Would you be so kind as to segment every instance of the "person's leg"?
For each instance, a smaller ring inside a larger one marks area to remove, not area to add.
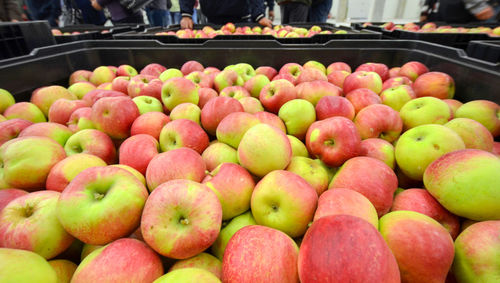
[[[145,9],[147,17],[147,18],[149,22],[150,25],[153,26],[154,26],[153,9],[147,8]]]
[[[287,6],[289,5],[285,3],[285,4],[280,5],[281,19],[281,24],[287,24],[289,22],[288,19],[288,11]]]
[[[192,18],[194,24],[198,24],[198,16],[197,9],[193,9],[193,13]]]
[[[325,0],[315,5],[311,6],[309,18],[310,23],[311,22],[326,22],[328,15],[329,11],[331,10],[332,4],[332,0]]]
[[[289,17],[288,18],[289,23],[296,22],[306,22],[308,18],[309,7],[306,5],[302,3],[298,3],[294,2],[295,3],[290,3]]]

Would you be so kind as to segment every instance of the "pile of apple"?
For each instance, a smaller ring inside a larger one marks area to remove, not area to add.
[[[91,31],[82,31],[64,32],[60,31],[62,30],[56,29],[52,29],[51,32],[53,36],[57,36],[74,35],[78,35],[84,33],[88,33]],[[110,32],[109,30],[103,30],[99,32],[102,34],[106,34]]]
[[[178,69],[151,63],[138,72],[131,65],[101,66],[91,71],[79,70],[70,75],[68,88],[56,85],[41,87],[33,91],[30,102],[16,102],[8,91],[0,90],[0,231],[0,282],[221,282],[381,282],[498,282],[500,249],[500,143],[493,140],[500,135],[500,106],[493,101],[479,100],[462,103],[454,99],[455,81],[446,73],[429,71],[421,62],[411,62],[390,69],[382,63],[364,63],[351,72],[350,65],[338,61],[327,66],[315,61],[285,64],[278,70],[269,66],[254,68],[246,62],[228,66],[221,70],[191,60]]]
[[[181,38],[212,38],[218,35],[269,35],[280,38],[289,38],[310,37],[316,34],[347,34],[347,31],[343,30],[338,30],[334,32],[328,30],[324,30],[319,26],[315,25],[308,29],[286,25],[277,25],[272,28],[266,27],[262,28],[258,26],[252,27],[247,26],[237,27],[232,23],[227,23],[217,30],[210,26],[204,26],[201,30],[183,29],[175,31],[164,31],[155,33],[155,35],[172,35]]]
[[[472,28],[458,27],[454,27],[447,25],[442,26],[438,26],[432,22],[425,23],[424,25],[420,26],[414,23],[407,23],[403,25],[399,24],[395,24],[392,22],[388,22],[379,26],[385,29],[390,31],[397,30],[402,30],[415,32],[430,33],[485,33],[491,36],[500,36],[500,26],[494,28],[481,26]],[[364,23],[363,26],[365,27],[372,24],[368,23]]]

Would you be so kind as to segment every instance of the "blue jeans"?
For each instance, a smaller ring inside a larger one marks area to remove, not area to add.
[[[181,19],[182,17],[180,12],[170,12],[170,17],[172,25],[173,24],[180,24]]]
[[[332,5],[332,0],[324,0],[319,3],[315,5],[311,5],[309,12],[309,22],[325,22],[327,21],[328,13],[330,12]]]
[[[160,26],[165,27],[169,25],[169,11],[167,10],[154,9],[146,8],[146,13],[151,26]]]

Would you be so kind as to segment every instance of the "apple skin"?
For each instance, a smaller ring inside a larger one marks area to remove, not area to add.
[[[29,137],[17,138],[3,144],[0,148],[0,161],[3,165],[3,181],[12,188],[25,189],[23,190],[32,191],[40,189],[44,187],[47,176],[54,165],[67,156],[61,145],[51,139],[44,137],[31,136]]]
[[[362,139],[375,138],[380,138],[390,142],[397,140],[403,129],[403,121],[397,111],[386,105],[380,104],[374,104],[366,107],[359,111],[354,119],[354,123]]]
[[[325,168],[315,161],[307,157],[299,156],[293,156],[290,163],[285,170],[291,172],[301,177],[312,186],[315,190],[319,197],[328,187],[329,182],[328,173]]]
[[[64,146],[66,142],[73,133],[67,127],[60,124],[52,123],[48,122],[39,123],[33,124],[24,129],[20,132],[19,137],[36,136],[46,137],[51,139],[57,142],[62,146]]]
[[[460,136],[450,129],[441,125],[430,124],[415,127],[403,133],[395,146],[395,154],[397,165],[405,175],[414,180],[422,180],[426,168],[435,160],[447,153],[458,150],[465,149],[465,145]]]
[[[199,71],[195,71],[183,77],[191,81],[197,85],[197,86],[207,88],[212,88],[213,86],[214,80],[214,76],[212,76],[203,72]]]
[[[95,68],[89,78],[89,82],[95,85],[96,86],[98,86],[104,83],[112,82],[112,80],[116,77],[116,73],[110,68],[107,66],[102,66]]]
[[[500,274],[498,267],[498,259],[500,247],[500,221],[485,221],[473,224],[464,230],[458,237],[455,242],[455,259],[452,267],[452,271],[458,282],[494,282]]]
[[[205,185],[188,180],[173,180],[162,184],[153,191],[148,199],[143,212],[141,222],[141,232],[147,244],[160,254],[171,258],[184,259],[194,256],[205,250],[215,241],[220,230],[222,219],[222,207],[215,193]]]
[[[326,74],[328,75],[335,71],[345,71],[349,73],[353,72],[352,71],[351,67],[346,63],[342,62],[332,62],[326,69]]]
[[[344,93],[348,93],[356,89],[362,88],[366,88],[371,90],[377,94],[381,93],[382,87],[382,80],[378,74],[374,72],[358,71],[360,72],[355,72],[347,76],[344,81],[343,85],[343,89]]]
[[[473,149],[466,149],[448,153],[437,159],[428,166],[424,174],[424,185],[432,196],[449,211],[459,216],[478,221],[493,220],[500,220],[500,208],[498,204],[500,200],[500,183],[496,175],[500,168],[500,160],[494,155],[485,151]]]
[[[204,66],[200,63],[196,61],[192,60],[193,61],[188,61],[183,64],[180,70],[184,74],[182,75],[187,75],[195,71],[198,71],[203,72],[204,70]]]
[[[73,275],[71,282],[77,283],[84,282],[96,282],[100,281],[109,282],[152,282],[163,275],[164,271],[160,257],[150,248],[144,243],[136,239],[124,238],[115,241],[90,253],[80,264]],[[124,271],[129,270],[129,272]]]
[[[280,170],[276,170],[269,173],[260,180],[255,187],[251,199],[251,210],[254,218],[257,224],[277,229],[285,233],[291,237],[298,237],[303,235],[307,229],[307,226],[312,219],[317,205],[318,196],[315,189],[305,180],[298,175],[289,171]]]
[[[199,99],[198,106],[199,106],[201,110],[209,100],[218,96],[218,92],[213,89],[209,88],[199,88],[198,93],[199,91]]]
[[[443,125],[449,128],[456,132],[462,139],[464,141],[466,148],[479,149],[487,151],[492,153],[494,141],[493,137],[486,127],[485,127],[480,123],[474,120],[466,118],[456,118]]]
[[[297,78],[297,84],[300,84],[306,82],[319,81],[323,81],[327,82],[328,81],[327,77],[325,73],[315,68],[303,68],[298,77]]]
[[[86,129],[95,129],[95,127],[92,121],[91,122],[91,117],[92,109],[89,107],[83,107],[74,111],[69,118],[67,123],[68,127],[73,133]]]
[[[340,70],[342,71],[334,71],[327,76],[327,78],[328,82],[340,88],[343,88],[343,85],[346,77],[352,73],[345,71]]]
[[[146,75],[158,77],[165,71],[167,70],[165,67],[159,64],[155,63],[151,63],[146,66],[140,71],[140,75]]]
[[[25,129],[31,125],[33,125],[33,123],[29,121],[22,119],[15,118],[13,119],[8,120],[1,122],[0,123],[0,146],[12,139],[17,138],[20,133]]]
[[[453,78],[448,75],[448,74],[440,72],[427,72],[427,73],[420,75],[413,83],[412,87],[417,97],[423,97],[428,96],[435,97],[441,99],[453,99],[455,92],[455,84]]]
[[[449,270],[452,264],[454,256],[454,243],[449,233],[443,226],[433,219],[423,214],[412,211],[395,211],[387,214],[380,218],[379,225],[380,232],[397,260],[400,271],[402,282],[445,282]]]
[[[306,100],[302,99],[296,99],[289,101],[282,105],[277,115],[284,121],[287,129],[287,134],[292,135],[302,140],[303,140],[307,132],[307,130],[312,123],[316,121],[316,112],[313,104]]]
[[[160,100],[157,99],[153,97],[147,96],[138,96],[132,99],[133,101],[136,105],[139,111],[140,116],[141,115],[150,112],[163,112],[163,106]]]
[[[190,103],[182,103],[173,108],[170,114],[170,120],[186,119],[190,120],[200,125],[201,127],[201,110],[197,105]]]
[[[263,87],[258,98],[266,110],[273,113],[277,114],[282,105],[291,100],[295,99],[297,96],[297,92],[293,84],[286,80],[274,80],[267,85]]]
[[[130,173],[124,169],[110,166],[104,167],[93,167],[85,169],[73,179],[61,194],[57,206],[57,215],[60,222],[66,231],[82,242],[95,245],[104,245],[130,234],[139,226],[141,214],[148,195],[146,187]],[[93,213],[88,213],[91,206]]]
[[[317,61],[311,60],[303,64],[303,68],[314,68],[326,74],[326,67],[321,63]]]
[[[105,90],[112,90],[112,82],[107,82],[105,83],[104,83],[98,86],[96,89]]]
[[[263,111],[262,112],[258,112],[253,115],[258,118],[261,122],[277,128],[286,133],[286,127],[283,121],[276,115],[272,113]]]
[[[87,103],[82,100],[77,100],[59,99],[53,103],[50,108],[48,114],[49,122],[60,123],[58,124],[66,125],[72,113],[79,108],[88,107]]]
[[[210,144],[202,153],[202,157],[206,165],[207,171],[211,171],[221,164],[226,163],[233,163],[238,164],[237,151],[233,148],[227,144],[215,141]]]
[[[243,79],[235,70],[231,69],[226,69],[222,71],[215,75],[214,80],[214,86],[216,91],[217,89],[217,92],[221,92],[224,88],[231,86],[242,86],[244,85],[244,81]]]
[[[270,81],[270,80],[266,75],[262,74],[258,74],[256,75],[245,82],[244,87],[251,95],[253,97],[254,97],[258,98],[263,87],[271,82]]]
[[[92,106],[99,100],[106,97],[128,97],[128,95],[124,93],[118,91],[101,89],[97,89],[89,92],[81,99],[87,102],[87,105]]]
[[[93,129],[87,129],[78,132],[72,135],[67,141],[64,148],[68,156],[75,154],[81,153],[85,153],[94,155],[100,158],[108,164],[113,164],[115,160],[116,156],[116,150],[112,141],[107,135],[100,131]]]
[[[332,215],[340,215],[344,214],[358,217],[365,220],[371,224],[378,230],[378,217],[376,209],[366,197],[356,191],[348,189],[337,188],[335,189],[326,191],[318,198],[318,206],[314,215],[313,221],[316,221],[321,218]]]
[[[23,190],[15,189],[2,189],[4,188],[0,189],[0,214],[2,210],[5,206],[6,206],[13,200],[17,198],[25,195],[29,193],[28,192]]]
[[[261,123],[260,120],[253,115],[245,112],[235,112],[230,114],[223,118],[217,127],[216,133],[217,139],[220,142],[226,143],[234,148],[238,148],[240,142],[246,132],[251,128],[256,125]]]
[[[5,110],[3,114],[7,119],[15,119],[15,118],[27,120],[33,123],[47,122],[45,115],[35,104],[28,102],[19,102],[12,105]]]
[[[291,160],[292,152],[290,141],[285,134],[275,127],[264,124],[258,124],[249,129],[244,135],[237,149],[239,163],[253,174],[257,176],[262,177],[271,171],[285,169]]]
[[[130,81],[127,87],[127,93],[130,97],[134,98],[140,96],[150,96],[160,100],[162,99],[162,95],[161,95],[163,83],[161,80],[154,76],[142,75],[138,75],[129,79]]]
[[[500,157],[500,142],[494,142],[493,147],[492,153]]]
[[[252,114],[254,114],[258,112],[264,111],[264,109],[261,103],[257,98],[253,97],[244,97],[238,100],[241,104],[243,107],[245,112]]]
[[[163,113],[159,112],[149,112],[143,114],[136,118],[132,124],[130,131],[131,136],[139,134],[147,134],[153,137],[158,140],[162,129],[170,120],[168,116]]]
[[[457,237],[460,231],[460,219],[455,215],[446,210],[426,189],[411,188],[403,191],[397,194],[394,199],[391,211],[401,211],[399,210],[414,211],[429,216],[441,224],[445,228],[447,229],[453,239]]]
[[[356,113],[357,113],[367,106],[374,104],[382,104],[382,101],[379,95],[372,91],[368,89],[364,88],[361,88],[353,90],[345,95],[345,98],[349,100],[354,107]]]
[[[311,226],[306,233],[302,241],[298,259],[298,271],[301,282],[400,282],[400,275],[395,257],[376,228],[368,222],[358,217],[349,215],[332,215],[323,217],[313,222]],[[352,244],[346,245],[346,238]]]
[[[459,107],[463,105],[463,103],[457,100],[453,99],[443,99],[443,101],[447,103],[450,108],[450,109],[452,113],[452,117],[456,117],[456,112]]]
[[[284,74],[279,74],[274,77],[271,81],[282,80],[284,80],[283,79],[288,81],[294,85],[298,84],[297,83],[297,79],[293,76],[292,75],[287,73],[282,73]]]
[[[292,157],[299,156],[305,157],[309,157],[309,154],[307,149],[304,143],[300,140],[294,136],[288,135],[287,136],[290,142],[292,149]]]
[[[224,220],[228,220],[245,212],[250,208],[250,202],[255,183],[251,175],[244,168],[239,165],[231,163],[223,163],[215,169],[203,180],[203,184],[212,190],[217,196],[221,204],[223,213],[222,218]]]
[[[70,86],[78,82],[88,82],[92,73],[91,71],[85,70],[77,70],[72,73],[69,78],[69,84]]]
[[[465,103],[457,109],[455,117],[458,118],[467,118],[472,119],[479,122],[484,126],[490,131],[494,138],[500,136],[500,118],[498,114],[500,111],[500,106],[496,103],[491,101],[483,100],[476,100]]]
[[[140,114],[137,106],[133,101],[133,100],[127,97],[107,97],[99,100],[92,106],[91,120],[95,125],[97,129],[107,134],[111,137],[117,139],[123,139],[130,136],[130,129],[133,122]]]
[[[129,137],[120,145],[119,152],[119,164],[127,165],[135,169],[141,173],[141,174],[145,174],[149,163],[159,152],[159,144],[157,140],[151,136],[146,134],[140,134]]]
[[[401,84],[397,86],[388,88],[382,91],[380,95],[381,101],[382,99],[382,104],[388,105],[395,110],[398,111],[408,102],[413,99],[417,98],[411,86]]]
[[[200,125],[190,120],[184,119],[177,119],[179,120],[174,120],[166,124],[160,132],[159,143],[160,147],[163,152],[183,147],[191,148],[200,154],[209,146],[209,138],[205,131],[201,127]]]
[[[222,277],[224,282],[281,282],[286,283],[298,282],[297,262],[299,250],[295,242],[283,232],[267,227],[256,225],[251,225],[242,228],[235,233],[226,246],[222,263]]]
[[[257,225],[252,215],[251,211],[248,211],[235,217],[227,222],[223,222],[221,230],[215,242],[212,244],[211,249],[212,254],[216,256],[220,260],[222,260],[224,255],[225,249],[229,241],[236,232],[242,228],[248,226],[253,225]]]
[[[161,99],[165,107],[170,111],[176,106],[182,103],[190,102],[188,103],[198,104],[199,98],[198,90],[195,84],[189,80],[184,78],[179,78],[175,77],[168,80],[164,83],[161,89]]]
[[[216,135],[216,131],[217,127],[222,120],[228,115],[234,112],[244,112],[243,107],[239,101],[233,98],[229,97],[217,97],[209,100],[203,107],[201,113],[201,123],[206,132],[213,136]]]
[[[55,259],[57,260],[52,260],[48,262],[55,271],[56,271],[58,280],[57,282],[65,283],[69,283],[70,282],[75,270],[76,270],[78,266],[74,263],[68,260],[62,259]]]
[[[155,280],[154,283],[164,283],[187,282],[196,282],[215,283],[219,283],[221,282],[217,276],[210,272],[204,269],[198,268],[183,268],[181,269],[173,270]]]
[[[125,76],[119,76],[114,79],[113,80],[111,84],[111,90],[121,92],[128,95],[128,87],[131,80],[131,77]],[[71,92],[71,87],[69,89]]]
[[[262,74],[266,76],[267,76],[268,79],[271,80],[278,74],[278,72],[275,68],[268,66],[261,66],[256,69],[255,70],[256,75]]]
[[[48,175],[45,186],[47,190],[51,190],[55,191],[62,192],[70,182],[72,180],[82,171],[90,167],[103,166],[107,165],[103,160],[96,156],[88,154],[83,153],[79,154],[75,154],[67,157],[59,162],[53,166]]]
[[[278,75],[286,74],[290,75],[294,78],[297,79],[301,72],[302,72],[303,68],[300,64],[294,63],[287,63],[280,68]]]
[[[45,259],[39,255],[33,252],[19,249],[0,248],[0,260],[2,263],[2,267],[0,270],[0,277],[7,283],[23,282],[38,283],[58,283],[57,276],[55,271]],[[29,266],[29,272],[26,272],[26,267]]]
[[[392,169],[394,170],[396,165],[395,156],[395,148],[392,144],[385,140],[377,138],[370,138],[361,141],[361,148],[360,155],[374,158],[382,161]]]
[[[68,91],[75,95],[77,99],[82,99],[85,94],[91,91],[96,89],[96,88],[92,83],[88,82],[78,82],[68,87]]]
[[[404,64],[399,71],[398,76],[403,76],[407,77],[413,81],[414,81],[421,75],[425,73],[429,72],[428,68],[423,64],[419,62],[415,61],[411,61]]]
[[[322,81],[312,81],[310,82],[305,82],[301,83],[296,86],[297,98],[307,100],[315,106],[317,105],[318,101],[322,98],[326,96],[342,96],[342,90],[338,87],[328,82]]]
[[[124,64],[124,65],[119,65],[116,71],[116,76],[124,76],[133,77],[137,75],[139,75],[138,74],[137,70],[133,67],[129,65]]]
[[[354,123],[349,119],[342,117],[333,117],[323,120],[314,122],[309,128],[306,135],[306,146],[310,154],[317,157],[329,166],[337,167],[343,164],[346,160],[359,155],[360,149],[361,139]]]
[[[450,109],[448,105],[440,99],[432,97],[423,97],[414,99],[406,103],[400,110],[400,115],[403,121],[405,129],[410,129],[421,125],[430,124],[440,124],[442,125],[448,122],[452,118]]]
[[[221,279],[222,275],[222,261],[213,256],[207,253],[201,253],[193,257],[186,259],[177,261],[169,270],[169,272],[180,269],[187,268],[198,268],[206,270],[214,274],[217,278]]]
[[[379,75],[383,82],[389,78],[389,71],[388,67],[384,64],[380,63],[374,63],[368,62],[370,63],[365,63],[361,65],[356,68],[355,72],[362,71],[375,72]]]
[[[174,179],[185,179],[197,182],[201,182],[205,176],[206,165],[200,155],[195,151],[189,148],[178,148],[156,155],[150,162],[146,171],[146,179],[149,190],[152,191],[161,184]]]
[[[167,69],[160,74],[158,78],[162,81],[164,82],[168,80],[169,79],[176,77],[182,77],[184,76],[182,72],[178,69],[174,68],[171,68]]]
[[[12,200],[0,213],[0,246],[7,248],[13,248],[33,251],[47,259],[53,258],[68,248],[75,239],[66,232],[59,222],[56,215],[56,209],[60,193],[52,191],[40,191],[34,192]]]
[[[338,96],[326,96],[321,98],[315,106],[316,116],[318,120],[323,120],[331,117],[340,116],[344,117],[350,120],[353,120],[355,116],[355,111],[354,107],[349,100],[344,97]]]
[[[413,83],[409,78],[402,76],[397,76],[395,77],[391,77],[383,82],[382,88],[382,92],[383,91],[389,88],[393,88],[401,85],[405,85],[412,86],[412,82]]]
[[[250,94],[244,87],[240,86],[228,86],[219,92],[219,96],[223,96],[230,97],[234,98],[238,100],[245,97],[249,97],[251,96]]]
[[[394,67],[389,69],[389,78],[391,78],[398,77],[399,75],[400,69],[402,68],[398,67]]]

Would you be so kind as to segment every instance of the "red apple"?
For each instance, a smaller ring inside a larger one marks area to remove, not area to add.
[[[346,94],[346,99],[348,99],[354,107],[356,113],[357,113],[367,106],[374,104],[381,104],[382,102],[380,96],[376,94],[376,93],[369,89],[364,88],[360,88],[352,91]]]
[[[160,135],[161,129],[171,120],[168,116],[163,113],[159,112],[149,112],[143,114],[136,118],[132,124],[130,131],[131,135],[143,134],[147,134],[153,137],[158,140]]]
[[[167,69],[165,67],[161,65],[156,63],[151,63],[153,64],[149,64],[143,68],[140,72],[140,75],[148,75],[153,76],[158,78],[162,72],[163,72]]]
[[[69,80],[69,84],[70,86],[78,82],[88,82],[92,73],[91,71],[85,70],[77,70],[70,75]]]
[[[107,97],[128,97],[126,94],[118,91],[108,90],[97,89],[89,92],[82,98],[90,107],[98,101],[99,99]]]
[[[32,122],[22,119],[12,119],[6,121],[0,122],[0,146],[6,142],[12,139],[17,138],[20,133],[26,128],[33,124]]]
[[[8,205],[11,201],[17,198],[25,195],[29,193],[28,192],[23,190],[17,189],[0,189],[0,212],[2,211],[4,207]]]
[[[373,104],[362,109],[355,117],[354,122],[362,139],[375,138],[380,138],[392,142],[397,140],[403,129],[403,121],[397,111],[388,106],[381,104]]]
[[[119,152],[119,163],[130,166],[138,171],[142,174],[145,174],[149,163],[158,153],[159,149],[159,145],[157,140],[153,137],[149,135],[145,134],[137,134],[139,135],[134,135],[128,138],[120,145]]]
[[[51,105],[57,100],[61,98],[72,100],[76,100],[76,96],[70,92],[65,88],[61,86],[54,85],[52,86],[43,87],[34,91],[31,97],[31,103],[35,104],[44,114],[47,117]]]
[[[38,123],[31,125],[20,132],[19,137],[36,136],[47,137],[57,142],[62,146],[64,146],[68,139],[73,134],[71,130],[64,126],[60,124],[48,122],[44,122],[42,123]]]
[[[286,127],[283,121],[276,115],[268,112],[262,111],[263,112],[258,112],[253,115],[258,118],[261,122],[277,128],[286,133]]]
[[[108,164],[113,164],[115,160],[116,156],[116,150],[112,141],[110,137],[104,133],[100,131],[93,129],[86,129],[77,132],[70,137],[67,141],[64,147],[67,155],[69,156],[74,154],[83,153],[94,155],[100,158]]]
[[[327,77],[324,72],[321,71],[315,68],[303,68],[300,74],[297,78],[297,84],[304,83],[304,82],[321,81],[328,81]]]
[[[188,61],[184,63],[181,68],[181,73],[182,71],[183,75],[187,75],[195,71],[199,71],[202,72],[204,71],[204,68],[202,64],[196,61]]]
[[[407,77],[413,81],[414,81],[421,75],[425,73],[429,72],[428,68],[423,64],[419,62],[415,61],[411,61],[404,64],[399,71],[398,75]]]
[[[6,119],[21,119],[29,121],[33,123],[46,122],[46,117],[44,113],[34,104],[29,102],[18,102],[8,107],[3,114]]]
[[[377,94],[381,93],[382,87],[382,80],[378,74],[374,72],[358,71],[360,72],[355,72],[347,76],[344,81],[343,86],[343,90],[346,94],[356,89],[362,88],[366,88],[371,90]]]
[[[271,80],[278,74],[277,70],[272,67],[268,66],[260,66],[255,70],[256,74],[256,75],[261,74],[262,74],[268,77],[269,80]]]
[[[92,107],[91,119],[97,129],[103,131],[111,137],[117,139],[124,139],[130,135],[130,129],[133,122],[139,115],[139,111],[136,105],[131,98],[125,97],[109,97],[98,100]]]
[[[331,74],[332,72],[339,71],[345,71],[349,73],[351,73],[351,68],[347,63],[341,62],[333,62],[327,67],[326,72],[327,75]]]
[[[198,106],[199,106],[201,110],[204,106],[209,100],[218,96],[217,92],[214,89],[201,87],[198,91],[199,93],[199,99]]]
[[[236,99],[229,97],[218,97],[211,99],[206,103],[202,109],[201,114],[201,123],[206,132],[211,135],[215,135],[217,126],[222,120],[225,117],[231,113],[236,112],[244,112],[242,105]]]
[[[92,108],[88,107],[84,107],[76,110],[72,113],[67,123],[69,129],[73,132],[75,132],[86,129],[94,129],[95,127],[91,119]]]
[[[296,86],[297,98],[304,99],[310,102],[315,106],[322,97],[329,96],[342,96],[342,90],[338,87],[328,82],[324,81],[312,81],[310,82],[305,82],[301,83]]]
[[[354,107],[349,100],[343,97],[339,96],[325,96],[320,99],[316,105],[315,109],[316,111],[316,116],[318,120],[323,120],[331,117],[340,116],[344,117],[348,119],[353,120],[355,116],[355,111]]]
[[[455,84],[453,78],[447,74],[440,72],[427,72],[427,73],[420,75],[414,82],[412,86],[414,90],[417,97],[432,96],[441,99],[452,99],[454,95],[455,91]]]
[[[413,83],[408,77],[400,76],[395,76],[397,77],[392,77],[384,81],[382,87],[382,91],[383,91],[389,88],[395,87],[401,85],[407,85],[411,86]]]
[[[138,74],[137,70],[133,67],[129,65],[119,65],[116,71],[116,76],[120,76],[133,77],[137,75],[139,75]]]
[[[327,76],[328,82],[329,82],[337,86],[338,87],[343,88],[343,85],[346,77],[352,73],[346,71],[340,70],[342,71],[334,71]]]
[[[88,107],[87,103],[82,100],[77,100],[59,99],[54,102],[51,106],[49,110],[48,117],[49,122],[60,123],[58,124],[66,125],[72,113],[79,108]]]
[[[127,87],[127,92],[129,96],[133,98],[139,96],[151,96],[156,98],[160,100],[161,98],[161,94],[163,82],[156,77],[147,75],[138,75],[131,78],[129,83]]]
[[[374,158],[382,161],[386,164],[392,169],[394,170],[396,165],[395,156],[395,149],[393,145],[387,141],[382,139],[376,138],[371,138],[361,141],[361,151],[360,155]]]
[[[165,152],[171,150],[183,147],[192,149],[200,154],[209,146],[209,137],[201,127],[199,124],[187,119],[178,119],[170,122],[165,125],[160,132],[159,143],[161,150]]]
[[[388,67],[384,64],[380,63],[374,63],[368,62],[370,63],[365,63],[361,65],[356,68],[355,72],[361,71],[374,72],[378,73],[383,82],[389,78],[389,71]]]
[[[293,84],[286,80],[274,80],[264,87],[260,92],[259,99],[266,110],[273,113],[278,113],[281,106],[287,102],[296,98],[297,96],[297,92]]]

